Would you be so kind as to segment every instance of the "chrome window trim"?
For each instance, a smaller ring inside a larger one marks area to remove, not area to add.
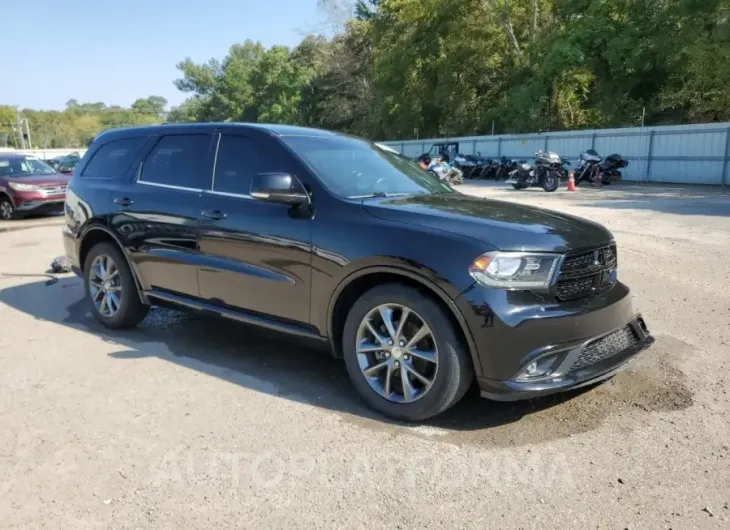
[[[217,191],[213,190],[203,190],[203,193],[212,195],[244,199],[251,200],[255,199],[251,195]]]
[[[219,152],[219,148],[222,137],[222,133],[218,131],[217,135],[215,151],[214,156],[214,161],[212,171],[212,178],[210,188],[211,192],[215,191],[215,182],[217,166],[217,161]]]
[[[195,188],[191,188],[179,186],[164,184],[141,180],[136,180],[137,184],[139,184],[166,189],[178,190],[179,191],[185,191],[201,193],[207,190]]]
[[[217,139],[214,157],[213,172],[211,186],[210,190],[203,190],[204,193],[218,196],[250,200],[254,200],[256,199],[249,194],[227,192],[219,191],[215,189],[215,181],[219,151],[220,143],[225,132],[219,130]],[[242,134],[228,134],[229,137],[241,137],[251,139],[247,136]]]

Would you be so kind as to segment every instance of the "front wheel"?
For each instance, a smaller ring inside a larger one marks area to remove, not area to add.
[[[553,192],[557,190],[559,185],[559,180],[555,174],[551,172],[546,175],[543,180],[542,185],[543,189],[547,192]]]
[[[473,379],[473,368],[469,356],[450,319],[436,303],[416,290],[399,284],[388,284],[376,287],[365,293],[354,305],[348,314],[343,334],[343,354],[349,377],[358,392],[370,407],[385,415],[399,420],[418,421],[430,418],[448,409],[460,400],[466,392]]]
[[[0,197],[0,220],[8,221],[14,219],[16,216],[15,208],[11,200],[7,197],[3,196],[4,197]]]

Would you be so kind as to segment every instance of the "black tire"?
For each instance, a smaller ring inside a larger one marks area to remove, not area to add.
[[[344,328],[342,349],[348,374],[357,391],[371,408],[391,418],[412,422],[425,420],[441,413],[454,405],[463,397],[473,380],[474,373],[470,357],[451,321],[438,304],[415,289],[399,284],[386,284],[374,288],[365,293],[355,302],[348,315]],[[384,304],[397,304],[409,308],[417,313],[433,332],[433,337],[439,352],[438,357],[439,364],[432,387],[419,399],[410,403],[397,403],[387,400],[370,387],[362,373],[358,362],[356,350],[357,333],[361,322],[372,309]]]
[[[547,192],[553,192],[557,190],[559,186],[559,179],[557,175],[550,173],[544,177],[542,184],[543,189]]]
[[[529,186],[521,184],[513,183],[512,186],[515,190],[520,190],[525,189]]]
[[[150,307],[142,303],[132,272],[125,257],[116,245],[106,242],[96,244],[89,252],[84,263],[83,279],[86,297],[90,304],[95,317],[101,324],[110,329],[127,329],[135,327],[145,318]],[[119,308],[115,314],[109,317],[102,314],[96,307],[93,301],[90,288],[90,277],[91,267],[95,259],[101,255],[105,255],[112,259],[119,272],[121,289],[120,304]]]
[[[14,206],[12,202],[8,197],[3,195],[4,196],[0,196],[0,220],[5,221],[13,220],[17,218],[17,213]]]

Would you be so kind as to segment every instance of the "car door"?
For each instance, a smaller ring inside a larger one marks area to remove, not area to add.
[[[113,198],[115,210],[110,217],[110,224],[129,252],[145,290],[164,291],[189,297],[199,297],[197,276],[198,258],[197,224],[202,205],[202,190],[210,189],[212,178],[212,130],[187,131],[179,133],[167,133],[153,139],[146,155],[130,180],[114,191]]]
[[[293,156],[273,139],[264,135],[225,130],[218,136],[212,190],[203,194],[204,212],[199,225],[199,242],[202,261],[198,274],[201,298],[215,304],[262,314],[279,320],[309,323],[310,311],[309,307],[311,279],[311,241],[312,217],[293,215],[291,208],[286,205],[259,201],[250,196],[252,177],[258,173],[278,172],[291,173],[295,171]]]

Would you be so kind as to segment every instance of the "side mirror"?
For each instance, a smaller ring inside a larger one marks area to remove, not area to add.
[[[298,206],[309,203],[310,199],[300,182],[296,178],[291,175],[283,173],[262,173],[254,176],[251,186],[251,197],[262,201]]]

